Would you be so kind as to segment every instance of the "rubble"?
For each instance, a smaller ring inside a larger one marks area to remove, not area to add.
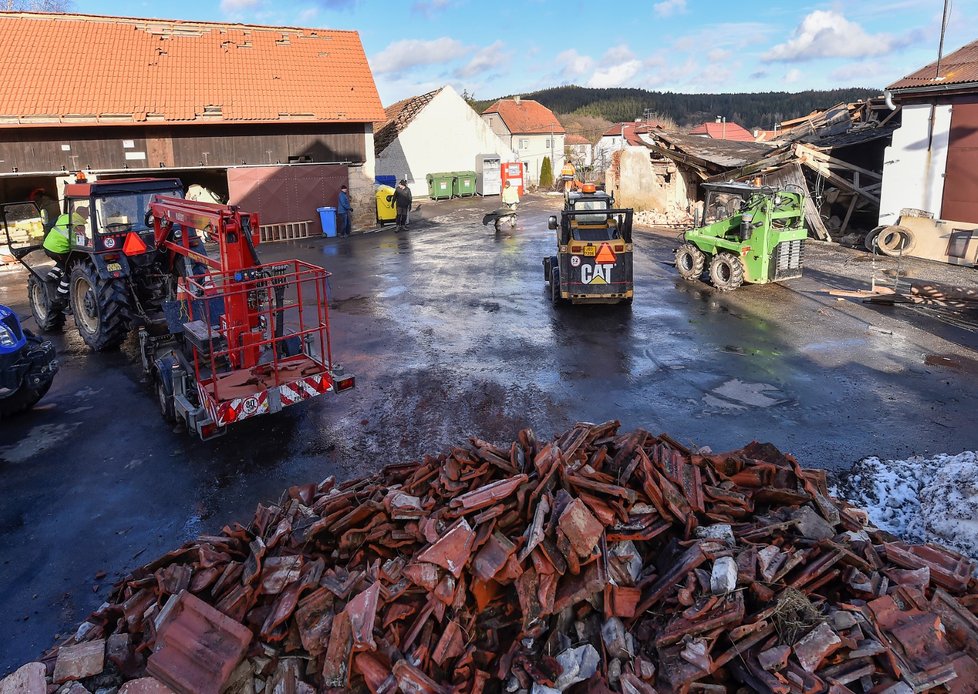
[[[867,514],[829,497],[824,471],[805,469],[770,445],[754,443],[730,454],[692,453],[664,434],[619,433],[617,421],[598,425],[580,424],[547,442],[526,430],[506,448],[476,438],[443,454],[385,468],[366,478],[291,486],[276,504],[259,505],[251,524],[228,524],[220,534],[202,536],[134,571],[66,642],[11,678],[73,682],[88,692],[119,686],[123,692],[302,692],[341,690],[378,692],[564,692],[572,687],[640,694],[753,690],[783,692],[978,691],[978,589],[972,561],[938,546],[909,546],[867,525]],[[9,678],[0,684],[4,694],[18,684]]]

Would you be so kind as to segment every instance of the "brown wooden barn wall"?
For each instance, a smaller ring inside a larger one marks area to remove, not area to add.
[[[83,169],[96,171],[105,170],[155,168],[213,167],[300,162],[349,162],[362,163],[365,159],[364,124],[221,125],[78,127],[0,129],[0,173],[23,173]],[[146,158],[133,158],[134,153],[144,153]],[[132,141],[132,147],[123,147],[126,141]]]

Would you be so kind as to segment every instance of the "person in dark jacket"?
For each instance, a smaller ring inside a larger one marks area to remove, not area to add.
[[[408,224],[408,215],[413,201],[413,197],[405,179],[403,179],[398,183],[393,196],[393,202],[396,209],[396,220],[395,233],[406,228]]]
[[[338,196],[337,215],[338,228],[337,230],[338,236],[345,237],[350,235],[351,231],[351,221],[352,207],[347,185],[342,185]]]

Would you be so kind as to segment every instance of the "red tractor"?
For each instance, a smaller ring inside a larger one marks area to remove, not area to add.
[[[81,337],[95,351],[119,345],[133,328],[137,330],[143,367],[152,377],[164,419],[183,424],[206,440],[225,433],[227,425],[324,394],[354,387],[354,376],[339,377],[332,361],[327,305],[327,270],[298,260],[263,265],[258,258],[259,215],[240,211],[237,207],[184,200],[178,179],[129,179],[70,184],[65,189],[66,210],[72,222],[72,249],[67,261],[70,308]],[[29,296],[35,319],[44,331],[62,327],[64,320],[57,293],[57,281],[24,260],[38,246],[11,246],[13,253],[29,268]],[[217,258],[209,257],[200,237],[203,233],[218,246]],[[74,216],[83,205],[87,214]]]

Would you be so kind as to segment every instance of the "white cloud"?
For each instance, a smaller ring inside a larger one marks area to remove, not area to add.
[[[261,4],[262,0],[221,0],[220,9],[227,14],[236,14],[256,8]]]
[[[607,50],[603,57],[603,62],[614,63],[618,63],[628,61],[634,59],[635,56],[628,46],[624,44],[620,44]]]
[[[796,68],[791,68],[793,69],[788,70],[784,76],[783,81],[788,84],[793,84],[798,82],[802,77],[802,71]]]
[[[594,68],[595,62],[593,58],[589,56],[580,54],[574,49],[570,49],[560,52],[556,57],[556,62],[560,68],[560,77],[572,80],[585,74],[590,72]]]
[[[707,53],[707,57],[710,62],[724,62],[732,56],[732,52],[728,50],[719,48],[715,48]]]
[[[680,13],[684,13],[686,10],[686,0],[664,0],[654,4],[653,9],[658,16],[663,17],[668,17]]]
[[[307,23],[312,21],[318,14],[320,10],[316,7],[308,7],[299,12],[298,18],[301,23]]]
[[[888,34],[869,34],[859,25],[846,19],[842,14],[834,11],[817,10],[807,15],[796,29],[792,38],[788,41],[777,45],[762,56],[762,60],[794,62],[823,58],[844,57],[852,58],[887,54],[899,45],[900,41]]]
[[[633,59],[615,64],[599,67],[592,75],[587,84],[588,87],[605,88],[623,86],[630,82],[638,73],[642,66],[642,61]]]
[[[459,41],[448,37],[441,37],[433,40],[406,39],[393,42],[369,60],[374,74],[401,73],[415,67],[443,63],[462,57],[468,49]]]
[[[478,50],[470,60],[462,67],[455,71],[455,77],[470,77],[483,74],[498,69],[509,59],[503,50],[505,44],[501,41],[497,41],[487,46]]]

